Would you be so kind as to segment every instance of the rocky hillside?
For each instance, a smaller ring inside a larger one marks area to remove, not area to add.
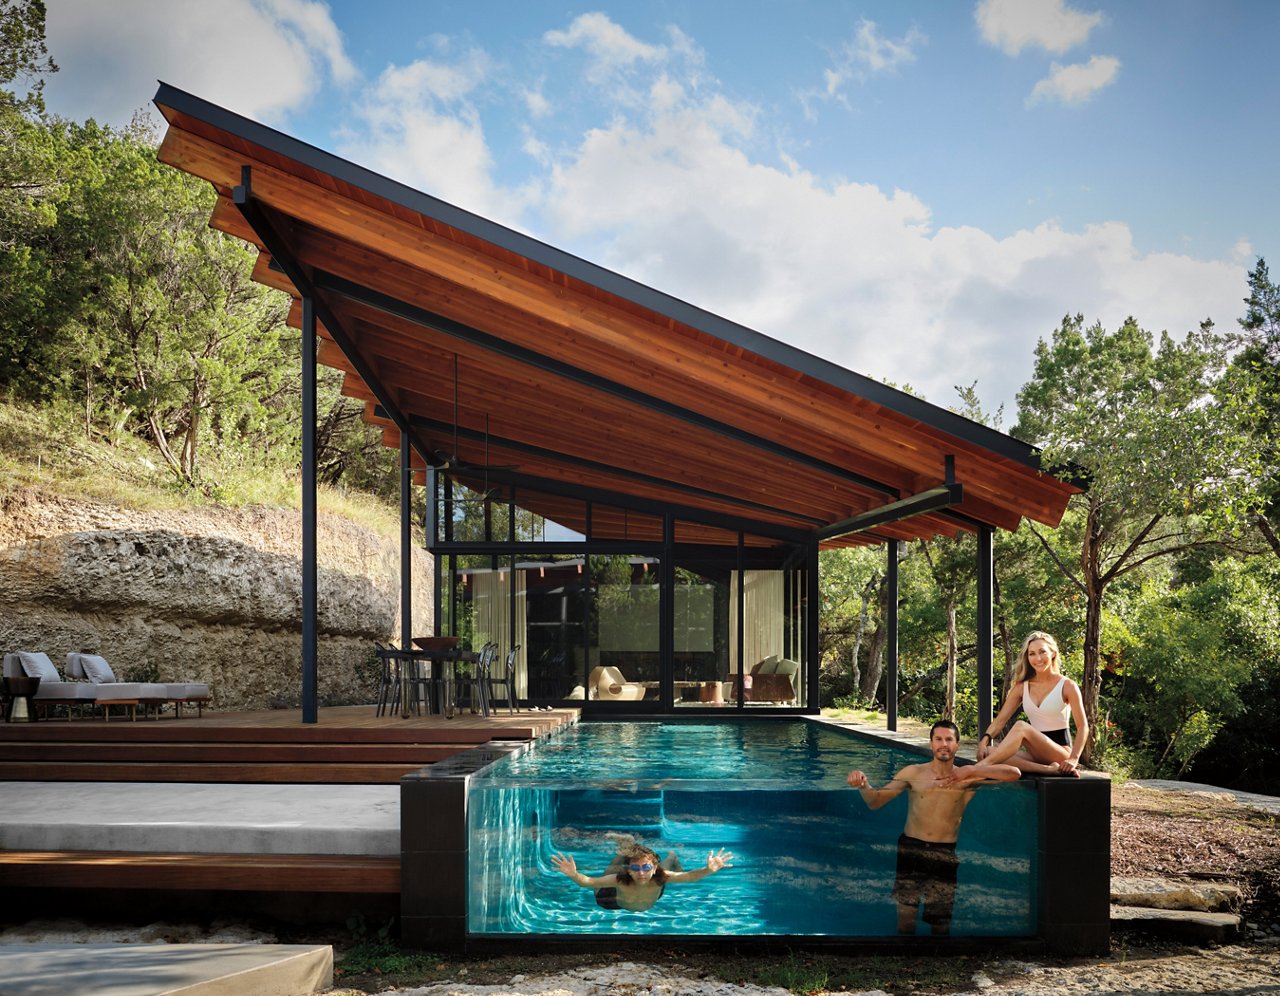
[[[91,500],[76,500],[28,486],[0,497],[0,651],[43,650],[61,666],[69,650],[102,653],[121,676],[137,680],[204,681],[210,685],[215,708],[233,710],[298,704],[301,690],[300,515],[296,510],[264,507],[134,511]],[[371,702],[376,672],[371,661],[373,641],[399,639],[399,546],[347,520],[321,512],[318,527],[319,646],[318,677],[321,703]],[[414,631],[431,632],[432,561],[424,550],[414,551]]]

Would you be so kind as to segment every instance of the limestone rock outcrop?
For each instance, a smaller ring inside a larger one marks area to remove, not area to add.
[[[70,650],[104,654],[122,677],[139,680],[208,682],[217,708],[234,710],[298,704],[301,690],[301,517],[297,509],[258,507],[150,511],[125,509],[97,501],[72,499],[27,487],[0,497],[0,651],[44,650],[60,665]],[[348,520],[321,512],[318,519],[318,679],[321,704],[372,701],[376,680],[373,641],[399,640],[400,545]],[[420,548],[414,550],[412,594],[415,633],[432,632],[432,557]]]

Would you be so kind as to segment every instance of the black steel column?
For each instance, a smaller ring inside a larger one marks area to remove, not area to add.
[[[898,659],[899,541],[891,538],[887,544],[886,584],[887,588],[888,617],[885,622],[887,628],[886,645],[885,698],[888,730],[896,733],[898,713]]]
[[[660,701],[662,711],[667,712],[674,710],[675,695],[674,682],[674,602],[675,568],[674,542],[675,518],[670,512],[663,515],[663,537],[660,568]]]
[[[317,364],[316,328],[312,297],[302,296],[301,336],[302,468],[301,494],[302,504],[301,572],[302,616],[302,722],[309,724],[318,723],[317,641],[317,493],[316,470]]]
[[[438,479],[435,468],[427,465],[426,506],[424,521],[425,545],[429,553],[433,549],[439,536],[438,529],[439,508]],[[433,573],[432,582],[432,634],[442,635],[441,626],[442,614],[441,565],[442,559],[440,553],[432,552]]]
[[[820,626],[820,586],[819,581],[820,559],[820,547],[816,539],[809,543],[806,557],[807,567],[805,576],[804,651],[803,665],[806,671],[806,691],[804,704],[806,711],[820,713],[821,699],[819,680],[820,672],[819,638]]]
[[[402,432],[400,436],[400,505],[401,527],[400,543],[401,561],[401,648],[407,650],[412,648],[412,554],[411,534],[412,512],[412,489],[411,447],[408,435]]]
[[[977,604],[976,637],[978,734],[988,729],[993,715],[993,646],[994,642],[993,611],[994,598],[993,527],[983,524],[978,529],[977,579]]]

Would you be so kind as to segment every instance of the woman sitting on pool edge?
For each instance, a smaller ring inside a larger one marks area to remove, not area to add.
[[[709,853],[705,867],[684,872],[676,854],[672,851],[660,862],[655,851],[633,841],[621,842],[619,851],[602,876],[590,877],[578,871],[573,857],[558,852],[551,858],[555,867],[581,887],[595,889],[596,903],[605,909],[638,912],[650,909],[664,893],[667,884],[695,882],[731,865],[733,855],[723,849]]]
[[[979,739],[977,755],[979,765],[1007,763],[1029,774],[1078,776],[1079,758],[1088,739],[1089,728],[1079,687],[1061,672],[1059,649],[1055,639],[1047,633],[1036,631],[1026,637],[1019,655],[1012,685],[999,713]],[[999,733],[1021,708],[1028,719],[1014,724],[999,744],[994,743],[993,732]],[[1073,742],[1069,727],[1069,718],[1075,721],[1077,739]]]

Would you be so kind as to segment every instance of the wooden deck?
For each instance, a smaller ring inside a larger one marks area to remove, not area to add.
[[[536,740],[578,719],[578,710],[560,709],[549,712],[494,713],[488,718],[466,712],[454,716],[378,717],[372,705],[321,708],[315,724],[303,724],[299,710],[275,710],[149,719],[57,719],[20,724],[0,723],[0,781],[110,781],[387,784],[416,769],[491,740]]]

